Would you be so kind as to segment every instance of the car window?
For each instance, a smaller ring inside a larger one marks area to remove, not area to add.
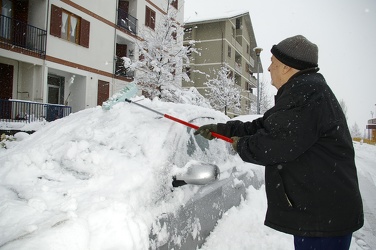
[[[175,146],[171,159],[171,162],[180,167],[184,166],[188,162],[193,159],[194,160],[210,163],[219,164],[220,162],[224,162],[228,160],[229,155],[234,155],[232,148],[230,143],[224,141],[219,139],[208,140],[203,137],[199,135],[195,136],[194,133],[194,129],[187,127],[184,129],[185,133],[178,135],[174,144]],[[190,121],[189,122],[198,126],[219,122],[211,118],[204,118],[200,117]]]
[[[187,153],[190,157],[191,156],[193,155],[195,151],[199,149],[201,151],[205,154],[206,150],[209,149],[209,141],[203,137],[199,135],[198,136],[194,136],[194,131],[193,129],[188,127],[186,132],[190,135],[189,139],[187,143]],[[213,118],[208,117],[206,118],[197,118],[193,120],[190,121],[190,122],[199,126],[206,124],[213,123]]]
[[[205,150],[209,148],[209,141],[203,137],[201,136],[194,136],[191,128],[187,128],[187,133],[191,134],[187,143],[187,154],[190,156],[192,156],[195,151],[199,149],[200,150],[204,153],[207,151]]]

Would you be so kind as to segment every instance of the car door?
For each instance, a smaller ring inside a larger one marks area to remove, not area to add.
[[[201,246],[214,228],[219,220],[227,210],[234,206],[238,206],[246,194],[246,189],[251,185],[258,189],[263,183],[262,178],[259,174],[241,171],[237,170],[236,165],[223,171],[223,177],[214,182],[200,187],[191,198],[174,213],[166,213],[159,216],[153,225],[149,235],[150,243],[150,249],[196,249]],[[221,163],[225,162],[228,167],[228,161],[237,156],[231,148],[231,144],[220,140],[215,139],[210,141],[200,136],[193,136],[193,129],[187,128],[186,135],[182,137],[178,144],[176,152],[174,155],[175,163],[183,165],[193,159],[205,164],[209,163],[211,164],[216,163],[221,170]],[[198,118],[189,122],[200,125],[216,122],[213,118]],[[187,185],[178,188],[190,190],[195,188]]]

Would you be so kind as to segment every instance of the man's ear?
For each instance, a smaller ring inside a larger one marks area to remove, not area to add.
[[[285,74],[293,75],[299,71],[299,70],[296,69],[291,67],[284,64],[283,66],[282,73],[282,74],[287,75]]]

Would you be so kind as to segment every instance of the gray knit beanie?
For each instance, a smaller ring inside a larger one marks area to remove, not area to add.
[[[309,41],[308,39],[301,35],[297,35],[286,39],[277,44],[272,47],[271,52],[277,59],[286,65],[296,69],[301,70],[316,67],[318,67],[318,49],[317,45]]]

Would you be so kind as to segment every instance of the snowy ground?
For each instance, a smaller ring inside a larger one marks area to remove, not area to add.
[[[154,204],[161,202],[153,196],[164,190],[155,190],[157,183],[142,184],[146,175],[159,175],[163,177],[164,171],[151,172],[147,169],[140,171],[139,167],[129,166],[132,176],[121,171],[124,157],[140,160],[140,154],[151,154],[157,158],[163,160],[164,155],[156,149],[165,145],[153,145],[158,136],[164,136],[170,122],[162,119],[152,124],[145,123],[151,114],[126,110],[126,106],[122,106],[104,114],[100,108],[89,109],[52,123],[44,125],[37,135],[17,134],[17,141],[6,142],[7,149],[0,148],[0,242],[0,250],[11,249],[75,249],[80,250],[111,249],[147,249],[148,242],[146,238],[141,236],[148,229],[141,227],[151,221],[156,213]],[[263,225],[266,208],[266,200],[264,188],[257,190],[251,187],[247,191],[247,197],[239,207],[234,207],[226,213],[201,249],[205,250],[278,249],[293,249],[293,237],[273,230]],[[354,234],[350,250],[376,249],[376,197],[376,147],[365,144],[355,143],[356,159],[365,211],[365,226]],[[153,137],[129,137],[137,130],[158,130]],[[179,110],[167,110],[170,114],[179,116]],[[162,204],[172,206],[177,205],[168,199]],[[149,145],[140,145],[139,140],[149,140]],[[138,191],[141,196],[126,196]],[[109,194],[108,185],[116,186]],[[143,211],[143,216],[139,216],[139,204]],[[151,196],[142,196],[142,192],[149,192]],[[156,102],[155,107],[164,106]],[[127,119],[127,115],[132,115],[133,119]],[[152,163],[143,161],[144,166]],[[97,168],[86,169],[89,165]],[[4,238],[15,239],[9,242]],[[143,124],[137,128],[134,124]],[[197,111],[191,110],[192,115]],[[60,169],[61,164],[66,167]]]

